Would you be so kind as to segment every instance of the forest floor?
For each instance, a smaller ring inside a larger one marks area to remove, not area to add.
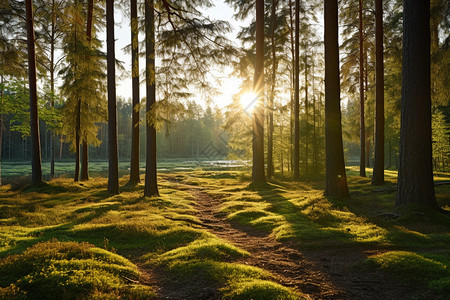
[[[41,186],[20,188],[8,186],[0,188],[0,298],[41,298],[42,294],[54,299],[62,293],[70,297],[110,297],[173,299],[449,299],[450,289],[450,217],[418,207],[394,213],[395,181],[388,173],[386,186],[370,187],[370,179],[353,176],[348,177],[352,198],[341,200],[323,197],[321,183],[274,180],[267,184],[249,185],[248,174],[236,171],[190,171],[160,175],[160,197],[148,198],[142,196],[143,185],[122,187],[120,195],[110,196],[105,192],[106,179],[98,178],[76,185],[65,179],[57,179]],[[438,185],[436,191],[439,203],[446,209],[450,210],[450,185]],[[450,174],[441,174],[440,181],[448,180]],[[124,176],[120,184],[127,183]]]

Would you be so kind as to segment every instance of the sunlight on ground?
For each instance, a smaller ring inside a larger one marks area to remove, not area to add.
[[[226,299],[263,299],[266,294],[271,299],[303,298],[302,293],[276,283],[272,274],[262,269],[244,264],[242,260],[252,254],[208,231],[201,225],[194,202],[196,195],[192,190],[201,190],[221,200],[221,205],[215,208],[218,216],[228,220],[234,228],[265,236],[270,235],[279,241],[303,250],[313,249],[318,251],[332,247],[344,249],[384,249],[390,252],[377,251],[367,259],[361,259],[357,265],[364,271],[368,269],[386,273],[398,282],[414,282],[407,279],[410,274],[420,273],[424,279],[422,285],[415,284],[422,293],[445,293],[450,290],[450,249],[449,220],[447,216],[422,210],[402,216],[393,214],[395,195],[391,188],[396,183],[390,176],[386,176],[387,183],[383,190],[370,186],[370,178],[349,175],[349,182],[352,198],[342,200],[324,197],[321,184],[314,182],[294,182],[278,180],[259,185],[249,185],[249,174],[241,171],[225,171],[195,170],[160,175],[160,197],[143,197],[143,185],[122,188],[119,195],[110,196],[106,192],[107,178],[94,178],[80,185],[69,179],[56,179],[40,186],[12,189],[10,185],[0,188],[0,274],[11,274],[0,278],[0,298],[29,293],[56,293],[63,282],[72,296],[81,294],[101,298],[153,298],[156,290],[138,281],[142,270],[160,268],[175,285],[189,287],[195,293],[201,292],[201,282]],[[435,190],[441,207],[449,207],[450,185],[438,185]],[[35,281],[42,285],[42,290],[35,290]],[[120,181],[124,186],[129,177],[122,177]],[[55,247],[62,249],[60,254],[53,254]],[[348,172],[357,173],[357,168],[349,168]],[[383,215],[398,216],[392,220]],[[438,174],[446,180],[448,174]],[[37,256],[43,258],[34,265]]]

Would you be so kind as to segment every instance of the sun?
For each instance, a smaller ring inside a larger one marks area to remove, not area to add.
[[[253,111],[257,104],[258,97],[257,94],[256,94],[252,92],[248,92],[243,94],[242,94],[240,98],[240,102],[242,106],[245,111],[249,112]]]

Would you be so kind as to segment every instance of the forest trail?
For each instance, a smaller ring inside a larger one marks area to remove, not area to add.
[[[210,232],[227,241],[249,252],[250,256],[239,261],[239,262],[264,269],[275,275],[277,282],[285,286],[295,288],[303,293],[313,295],[312,299],[340,299],[345,298],[342,292],[331,284],[330,280],[297,250],[282,244],[270,236],[254,230],[250,228],[240,229],[233,227],[226,219],[226,217],[218,213],[221,204],[220,200],[199,189],[191,188],[190,191],[195,198],[195,206],[200,221],[207,224]]]
[[[310,299],[407,299],[409,294],[406,287],[392,284],[381,273],[367,272],[363,274],[351,270],[354,264],[379,251],[366,251],[349,247],[344,248],[308,250],[299,250],[285,242],[281,243],[277,241],[271,236],[251,228],[245,228],[232,225],[223,214],[218,213],[223,201],[219,197],[210,195],[200,187],[180,182],[173,178],[167,178],[173,183],[173,187],[190,192],[194,198],[194,206],[197,216],[206,229],[217,236],[249,252],[249,257],[241,259],[237,262],[265,269],[274,275],[276,281],[284,286],[296,289]],[[212,299],[210,296],[203,299]]]

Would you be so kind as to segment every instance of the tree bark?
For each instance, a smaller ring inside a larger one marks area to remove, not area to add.
[[[115,56],[114,23],[114,1],[108,0],[106,2],[107,50],[107,79],[108,101],[108,134],[109,156],[109,166],[108,189],[108,193],[113,194],[119,194],[118,165],[118,152],[117,119],[115,76]]]
[[[132,48],[131,52],[132,56],[132,106],[133,109],[132,114],[132,143],[130,167],[130,183],[135,184],[140,183],[139,164],[139,146],[140,142],[139,137],[140,133],[139,122],[140,103],[139,86],[139,61],[138,28],[137,5],[137,0],[131,0],[131,42]]]
[[[293,60],[292,71],[290,75],[291,82],[290,97],[290,143],[289,152],[288,171],[292,173],[293,167],[294,140],[293,136],[294,118],[294,101],[295,79],[295,73],[294,69],[295,63],[295,54],[294,33],[293,35],[294,27],[294,22],[295,24],[293,13],[293,4],[292,0],[289,0],[289,8],[290,26],[291,30],[290,31],[291,53]]]
[[[309,175],[308,157],[309,143],[309,136],[308,138],[309,131],[308,126],[309,128],[309,118],[308,113],[309,115],[308,98],[308,76],[307,55],[307,51],[305,48],[305,57],[304,61],[305,65],[305,75],[304,73],[305,79],[305,130],[305,174],[307,178]]]
[[[365,140],[366,136],[365,131],[365,116],[364,99],[365,101],[364,92],[364,42],[363,23],[362,4],[362,0],[359,0],[359,72],[360,110],[360,177],[366,177],[366,173],[365,170],[366,166],[365,151]]]
[[[88,163],[88,145],[85,138],[84,140],[83,138],[82,147],[82,151],[81,176],[81,181],[87,181],[89,180]]]
[[[53,109],[55,105],[54,96],[55,91],[54,82],[54,71],[55,73],[54,66],[55,38],[56,17],[55,8],[55,0],[52,0],[52,13],[51,36],[51,47],[50,52],[51,50],[50,67],[50,75],[51,97],[51,106]],[[56,133],[52,129],[51,136],[51,165],[50,172],[51,178],[55,178],[55,139]]]
[[[398,175],[398,188],[396,202],[396,207],[414,203],[428,206],[434,209],[439,209],[435,196],[433,181],[432,160],[431,101],[430,72],[430,0],[412,1],[403,0],[404,11],[403,15],[404,23],[403,39],[402,86],[402,94],[400,140],[400,163]]]
[[[313,95],[313,145],[313,172],[315,175],[318,171],[317,160],[317,144],[316,123],[316,108],[315,87],[315,83],[314,74],[315,74],[314,70],[315,66],[314,59],[312,61],[312,81],[313,87],[312,85]]]
[[[388,165],[387,167],[388,169],[391,168],[392,162],[392,154],[391,139],[388,139],[388,151],[389,155],[388,160]]]
[[[295,48],[294,61],[294,166],[294,180],[299,180],[299,133],[299,38],[300,14],[299,15],[300,8],[300,0],[296,0],[295,13],[295,39],[294,44]]]
[[[1,108],[5,107],[4,106],[4,102],[3,95],[4,97],[3,84],[3,77],[1,74],[0,90],[0,186],[2,186],[1,163],[2,165],[2,141],[3,135],[4,119],[4,115],[2,110],[1,112]]]
[[[384,164],[385,160],[384,145],[385,145],[384,138],[384,128],[385,124],[384,109],[384,78],[383,45],[383,21],[382,0],[375,0],[376,10],[375,8],[376,20],[376,111],[375,122],[376,120],[375,129],[375,145],[374,164],[372,181],[372,185],[380,185],[384,184]]]
[[[80,167],[80,141],[81,121],[81,100],[82,99],[78,98],[77,105],[76,119],[75,146],[75,155],[76,160],[75,167],[74,182],[78,182],[79,181]]]
[[[342,197],[348,197],[349,195],[346,177],[343,150],[340,103],[340,88],[339,65],[338,28],[338,7],[337,0],[325,0],[324,8],[325,26],[325,121],[326,160],[326,171],[325,196]]]
[[[26,15],[27,33],[28,62],[29,84],[30,108],[30,124],[32,148],[32,183],[34,184],[42,182],[41,155],[39,131],[39,123],[38,112],[37,97],[36,74],[35,40],[34,34],[33,13],[33,5],[32,0],[25,0]]]
[[[88,149],[87,136],[85,135],[82,141],[82,146],[81,150],[82,154],[81,169],[81,181],[85,181],[89,180],[88,165],[89,161],[88,156],[89,158]],[[93,0],[89,0],[88,5],[87,23],[86,30],[86,35],[89,46],[90,47],[91,46],[92,34],[93,12]],[[90,55],[87,55],[86,60],[90,60]],[[81,112],[80,110],[80,114],[81,116]]]
[[[150,123],[149,114],[152,107],[156,102],[156,87],[155,64],[155,40],[154,7],[154,0],[145,0],[145,20],[146,42],[146,110],[147,114],[146,123],[146,171],[144,193],[145,196],[159,196],[159,193],[157,183],[157,174],[156,131],[155,126]]]
[[[256,58],[255,62],[254,91],[258,98],[256,107],[254,108],[253,115],[253,139],[252,143],[253,153],[252,180],[253,183],[260,182],[265,182],[264,161],[264,0],[256,0]]]
[[[267,171],[267,175],[268,179],[271,179],[274,173],[273,158],[273,134],[274,130],[273,119],[274,103],[276,79],[276,70],[277,66],[276,57],[275,32],[276,20],[276,9],[278,2],[277,0],[272,0],[272,5],[271,9],[272,17],[271,23],[272,29],[271,35],[272,65],[272,78],[271,95],[269,101],[269,121],[268,138]]]

